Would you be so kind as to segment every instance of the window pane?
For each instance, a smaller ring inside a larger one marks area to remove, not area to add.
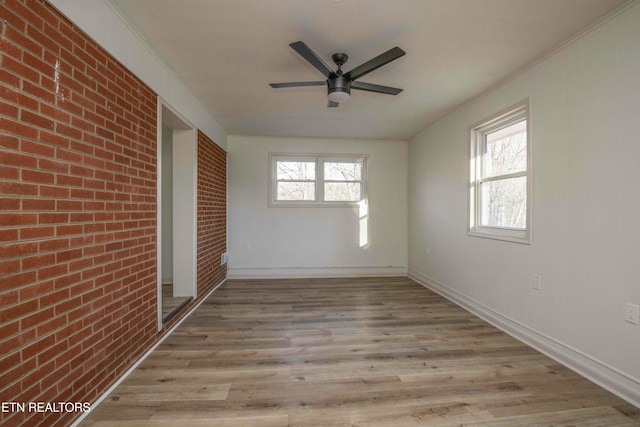
[[[361,183],[337,183],[325,183],[324,188],[324,201],[357,201],[361,200]]]
[[[277,169],[276,180],[315,180],[315,169],[316,163],[313,161],[282,161],[278,160],[276,163]]]
[[[499,130],[485,135],[483,162],[483,177],[490,177],[526,171],[527,165],[527,149],[526,126],[526,120],[522,121]]]
[[[324,162],[324,179],[327,180],[350,181],[360,181],[362,176],[362,162]]]
[[[507,179],[485,182],[481,184],[481,226],[505,227],[525,229],[526,225],[526,191],[527,193],[526,177],[519,177]]]
[[[277,182],[277,200],[284,201],[311,201],[315,200],[315,182]]]

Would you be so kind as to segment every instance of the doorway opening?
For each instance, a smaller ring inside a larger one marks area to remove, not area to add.
[[[158,207],[158,331],[196,297],[196,254],[197,176],[197,129],[187,121],[160,98],[158,100]]]

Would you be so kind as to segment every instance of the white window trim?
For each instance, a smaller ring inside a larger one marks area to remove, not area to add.
[[[363,200],[367,200],[368,188],[368,170],[369,156],[361,154],[319,154],[297,153],[269,153],[269,207],[349,207],[358,206]],[[277,160],[300,161],[316,161],[315,197],[315,201],[303,200],[298,201],[286,200],[287,201],[276,200],[277,193],[276,164]],[[363,166],[361,181],[348,181],[324,180],[324,162],[354,162],[361,161]],[[324,201],[324,186],[325,182],[361,182],[361,196],[359,201]]]
[[[469,192],[468,217],[468,235],[472,236],[506,241],[527,244],[531,244],[532,238],[532,151],[531,116],[528,98],[478,122],[469,126],[470,144]],[[484,226],[480,225],[480,183],[517,176],[525,176],[527,181],[526,222],[524,229]],[[481,156],[483,139],[486,134],[507,126],[521,119],[526,119],[527,145],[527,171],[490,178],[481,178]]]

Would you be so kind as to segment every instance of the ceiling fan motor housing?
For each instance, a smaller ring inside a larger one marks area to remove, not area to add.
[[[327,80],[328,95],[330,100],[337,102],[345,101],[349,99],[350,95],[351,83],[350,79],[343,76],[335,76]]]

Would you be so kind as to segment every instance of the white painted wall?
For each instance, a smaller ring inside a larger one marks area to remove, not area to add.
[[[173,250],[173,297],[197,297],[197,232],[196,228],[197,220],[197,134],[195,129],[173,129],[172,154],[172,183],[173,211],[172,226]]]
[[[228,137],[229,277],[276,277],[319,275],[327,276],[397,274],[406,274],[407,258],[407,141],[384,141],[257,137],[232,135]],[[269,152],[352,154],[369,154],[369,219],[368,244],[360,248],[360,216],[357,208],[299,208],[269,207]]]
[[[640,7],[639,3],[545,59],[501,87],[463,107],[411,139],[409,146],[409,274],[551,353],[640,406],[640,326],[623,321],[625,302],[640,304],[640,264],[638,257],[640,199],[638,189],[640,181]],[[467,236],[467,202],[469,151],[468,125],[528,97],[531,102],[533,173],[533,244],[527,245]],[[534,291],[531,285],[532,274],[542,275],[542,290]]]
[[[226,132],[207,111],[197,98],[187,90],[183,83],[177,77],[153,52],[139,36],[123,21],[124,17],[106,0],[49,0],[56,8],[92,38],[166,101],[170,105],[218,145],[226,149]]]

